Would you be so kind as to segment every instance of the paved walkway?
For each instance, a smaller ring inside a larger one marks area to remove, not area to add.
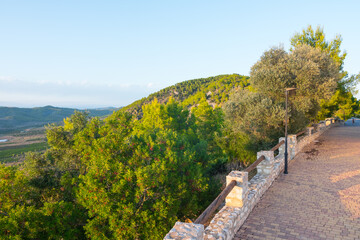
[[[245,239],[309,239],[313,240],[322,239],[337,239],[342,240],[353,239],[360,239],[360,126],[358,119],[353,127],[350,120],[345,126],[334,127],[325,133],[315,142],[304,148],[289,165],[289,175],[281,175],[268,190],[235,236],[234,240]]]

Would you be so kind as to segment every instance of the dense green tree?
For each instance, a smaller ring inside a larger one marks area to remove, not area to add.
[[[313,48],[307,45],[299,45],[288,54],[283,48],[273,48],[265,52],[259,61],[251,68],[251,83],[254,89],[271,98],[278,102],[284,102],[284,88],[297,87],[297,94],[292,100],[294,108],[299,116],[304,115],[310,120],[315,119],[320,108],[320,103],[321,99],[329,99],[335,91],[337,84],[340,80],[338,66],[327,54],[316,48]]]
[[[141,120],[133,122],[121,113],[118,113],[116,119],[110,118],[106,120],[100,131],[101,137],[95,140],[85,152],[89,157],[87,163],[87,173],[80,176],[81,182],[78,194],[78,198],[83,206],[89,210],[90,220],[85,227],[88,237],[95,239],[161,239],[177,219],[196,216],[203,207],[200,203],[204,192],[208,191],[208,179],[204,170],[207,166],[209,158],[206,151],[207,143],[197,137],[194,116],[190,115],[188,110],[171,99],[166,105],[161,105],[156,100],[150,104],[143,107],[143,116]],[[205,152],[201,153],[196,151],[198,145],[205,147]],[[109,124],[119,126],[114,128]]]
[[[52,125],[47,127],[47,136],[51,148],[44,153],[31,153],[26,156],[23,166],[17,169],[7,168],[0,169],[8,172],[5,174],[12,185],[11,192],[13,204],[6,214],[0,217],[0,225],[6,226],[7,232],[1,232],[0,236],[7,236],[7,238],[20,239],[83,239],[85,236],[83,227],[88,217],[85,208],[78,204],[75,195],[77,184],[77,177],[80,173],[81,153],[77,148],[75,142],[76,136],[81,132],[87,124],[88,118],[86,113],[76,112],[73,116],[64,120],[64,126],[58,126]],[[14,196],[22,196],[20,199],[15,201]],[[6,186],[0,186],[0,188],[5,190]],[[6,184],[6,180],[0,182]]]
[[[330,99],[334,93],[340,80],[339,67],[339,63],[336,63],[330,55],[318,48],[314,48],[305,44],[298,44],[290,52],[286,52],[283,48],[272,48],[264,53],[259,60],[251,69],[250,87],[246,90],[236,91],[231,95],[229,101],[224,105],[226,123],[227,141],[222,141],[224,148],[233,159],[240,159],[243,166],[255,159],[254,158],[256,151],[263,149],[269,149],[276,143],[278,138],[283,135],[285,111],[285,88],[296,87],[297,91],[296,96],[289,99],[289,111],[290,117],[289,132],[296,132],[302,129],[311,121],[315,120],[321,107],[320,106],[324,99]],[[243,150],[242,154],[231,146],[236,146],[237,141]]]
[[[228,99],[230,91],[234,88],[244,88],[249,86],[249,77],[236,74],[229,75],[221,75],[213,77],[197,79],[181,82],[175,85],[163,89],[137,101],[123,108],[122,111],[130,112],[140,118],[142,115],[142,106],[151,102],[156,98],[161,102],[165,103],[172,97],[186,107],[190,108],[198,104],[202,98],[206,98],[210,103],[215,104],[221,107]]]
[[[18,171],[13,167],[7,167],[0,163],[0,190],[1,188],[0,195],[0,215],[7,216],[9,211],[17,205],[24,205],[29,198],[30,190],[27,185],[28,179],[22,172]]]
[[[192,109],[192,113],[196,120],[195,124],[197,128],[196,131],[197,136],[201,139],[206,140],[213,150],[216,146],[216,138],[221,136],[224,119],[223,118],[223,113],[221,109],[217,107],[213,108],[209,104],[204,97],[199,102],[197,106]]]
[[[291,42],[292,50],[296,48],[297,46],[302,45],[308,45],[314,48],[319,48],[324,52],[330,55],[330,56],[338,65],[340,72],[343,68],[343,64],[347,54],[346,52],[342,52],[340,48],[342,41],[341,35],[338,35],[330,42],[325,39],[325,34],[323,30],[324,29],[319,26],[318,25],[315,31],[310,24],[306,29],[303,29],[301,33],[297,33],[291,38]]]
[[[319,26],[314,30],[310,24],[307,29],[303,29],[301,33],[296,33],[291,39],[292,51],[296,46],[304,44],[319,49],[330,56],[339,66],[339,77],[340,81],[337,82],[337,88],[336,92],[331,99],[321,99],[321,108],[317,118],[321,119],[325,117],[331,117],[335,116],[343,118],[347,118],[356,114],[355,112],[357,108],[356,99],[353,99],[353,94],[357,93],[356,87],[360,79],[360,74],[356,75],[350,75],[345,71],[343,71],[344,60],[345,60],[347,53],[341,51],[340,46],[341,48],[342,39],[340,35],[337,35],[332,41],[327,41],[323,29]]]
[[[331,98],[329,101],[322,100],[321,105],[321,109],[318,114],[318,119],[320,120],[331,117],[337,117],[341,119],[345,120],[351,117],[356,116],[359,114],[359,103],[355,97],[353,96],[351,92],[346,90],[347,89],[339,88]]]
[[[84,216],[84,212],[82,208],[72,202],[56,201],[56,199],[47,197],[45,191],[41,197],[42,202],[38,202],[39,198],[37,187],[30,182],[34,179],[24,171],[13,168],[0,165],[0,239],[80,239],[84,238],[82,226],[85,223],[86,217],[79,217]],[[53,197],[56,190],[52,190]]]
[[[247,90],[239,90],[232,94],[229,100],[224,107],[227,124],[233,133],[239,133],[243,140],[248,135],[251,141],[245,143],[245,147],[256,150],[259,148],[265,149],[272,145],[275,139],[283,133],[283,128],[281,127],[285,116],[285,112],[282,104],[274,102],[271,98],[258,92],[251,92]],[[256,147],[251,148],[251,145],[255,145]]]
[[[161,239],[177,220],[183,220],[196,217],[220,191],[220,184],[215,181],[213,175],[220,172],[223,167],[225,157],[216,139],[221,137],[223,116],[220,108],[214,109],[204,100],[190,111],[171,97],[166,104],[160,104],[156,99],[151,103],[142,107],[142,118],[138,119],[123,111],[118,111],[104,120],[96,118],[89,119],[86,113],[77,112],[69,118],[65,119],[63,126],[51,125],[47,127],[47,136],[50,147],[45,153],[29,153],[22,167],[17,169],[0,166],[0,230],[0,238],[21,239]]]

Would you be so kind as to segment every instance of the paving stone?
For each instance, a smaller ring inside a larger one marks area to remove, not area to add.
[[[294,160],[289,163],[289,175],[281,174],[264,195],[254,208],[245,222],[235,235],[234,239],[315,239],[360,239],[360,127],[347,126],[332,128],[319,137],[319,140],[308,145],[298,153]]]

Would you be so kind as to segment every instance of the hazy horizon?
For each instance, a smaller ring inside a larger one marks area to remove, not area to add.
[[[116,1],[96,2],[67,0],[59,2],[21,0],[14,2],[0,2],[2,12],[0,29],[2,33],[0,40],[2,51],[0,58],[0,106],[29,107],[51,105],[62,107],[93,108],[112,106],[125,106],[163,88],[187,80],[234,73],[249,75],[251,66],[259,60],[263,52],[274,46],[282,45],[287,50],[290,46],[290,39],[296,32],[300,32],[310,24],[315,28],[319,25],[323,28],[329,42],[339,33],[342,37],[341,50],[348,52],[343,69],[352,74],[359,74],[360,50],[358,42],[360,34],[357,30],[357,11],[360,7],[360,1],[348,1],[339,3],[335,1],[304,1],[293,3],[286,1],[228,1],[224,2],[194,1],[171,2],[167,1],[136,1],[128,2]]]
[[[41,108],[46,107],[63,108],[68,108],[72,109],[85,110],[90,109],[88,110],[103,109],[112,109],[112,108],[116,109],[124,107],[124,106],[115,107],[113,106],[93,107],[80,107],[82,106],[76,107],[72,107],[52,105],[47,105],[29,106],[11,106],[12,105],[6,106],[0,105],[0,109],[1,107],[14,108]]]

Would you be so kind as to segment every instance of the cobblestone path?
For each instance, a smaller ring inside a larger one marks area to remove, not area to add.
[[[304,148],[289,165],[289,175],[280,175],[264,195],[235,236],[234,240],[245,239],[331,239],[348,240],[360,239],[360,127],[357,120],[354,125],[349,120],[345,126],[334,127],[323,134],[318,140]]]

